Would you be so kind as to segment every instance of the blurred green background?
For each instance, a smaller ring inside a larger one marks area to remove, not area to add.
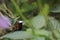
[[[15,23],[20,20],[22,20],[24,24],[23,27],[24,28],[20,31],[15,31],[7,34],[0,37],[1,40],[60,40],[60,0],[0,0],[0,12],[2,12],[2,14],[8,16],[10,19],[12,25],[10,25],[12,26],[10,27],[15,26]]]

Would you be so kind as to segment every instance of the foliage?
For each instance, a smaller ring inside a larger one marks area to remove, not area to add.
[[[24,24],[25,22],[24,26],[25,27],[25,26],[29,28],[26,28],[26,30],[22,31],[18,31],[12,32],[8,34],[2,36],[1,38],[4,40],[11,40],[9,39],[14,40],[60,40],[60,22],[56,19],[53,17],[49,16],[49,14],[54,13],[60,13],[60,8],[59,10],[60,6],[56,6],[60,4],[59,2],[60,0],[13,0],[7,1],[9,0],[5,1],[3,0],[1,4],[0,5],[0,10],[1,10],[5,13],[3,14],[9,17],[10,17],[11,23],[12,25],[10,26],[14,26],[15,22],[19,20],[23,20]],[[35,13],[35,11],[36,11],[36,12]]]

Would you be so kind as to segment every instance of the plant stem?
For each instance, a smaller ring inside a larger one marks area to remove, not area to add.
[[[34,29],[30,22],[29,21],[23,14],[21,10],[17,4],[16,4],[14,0],[11,0],[11,1],[15,7],[17,12],[27,25],[26,26],[30,27],[32,29],[32,33],[35,34],[33,29]]]

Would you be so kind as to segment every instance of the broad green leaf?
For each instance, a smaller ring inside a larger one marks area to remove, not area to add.
[[[49,20],[52,25],[51,26],[52,28],[58,30],[60,33],[60,22],[54,18],[52,17],[50,17]]]
[[[30,32],[32,32],[32,30],[33,29],[29,28],[25,31]]]
[[[54,32],[54,36],[59,39],[60,37],[60,33],[56,30],[52,31]]]
[[[36,35],[40,36],[38,35],[45,36],[49,37],[51,33],[50,31],[44,30],[34,30]],[[28,32],[32,33],[32,29],[27,29],[27,33]]]
[[[43,27],[44,25],[45,27],[46,22],[44,16],[43,15],[39,15],[37,16],[32,19],[31,18],[31,22],[34,28],[39,29]]]
[[[37,36],[32,39],[33,40],[46,40],[44,39],[46,38]]]
[[[48,36],[52,33],[50,31],[44,30],[35,30],[35,34],[38,35],[44,36]]]
[[[55,5],[57,6],[52,7],[50,11],[54,13],[60,13],[60,4]]]
[[[14,32],[7,34],[3,36],[2,37],[2,38],[6,38],[15,39],[27,39],[32,37],[32,34],[28,33],[30,32],[22,31],[18,31]]]

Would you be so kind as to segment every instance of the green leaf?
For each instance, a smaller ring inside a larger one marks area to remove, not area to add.
[[[11,19],[11,24],[14,25],[20,17],[16,17],[16,18]]]
[[[51,26],[52,28],[58,30],[60,33],[60,22],[54,18],[52,17],[50,17],[49,20],[52,25]]]
[[[51,34],[50,31],[44,30],[35,30],[35,33],[36,35],[47,36],[47,37]]]
[[[44,27],[46,23],[45,19],[43,15],[39,15],[35,17],[31,20],[31,22],[34,28],[39,29],[43,27],[43,25]]]
[[[60,13],[60,4],[55,5],[57,6],[52,7],[50,11],[54,13]]]
[[[41,36],[39,35],[49,37],[51,33],[52,32],[45,30],[34,30],[36,35]],[[32,29],[28,28],[30,29],[27,29],[27,33],[28,32],[32,33]]]
[[[32,39],[33,40],[46,40],[44,39],[46,38],[37,36]]]
[[[14,32],[7,34],[1,37],[4,38],[15,39],[27,39],[32,37],[32,34],[28,33],[30,32],[22,31],[18,31]]]
[[[60,33],[56,30],[52,31],[54,32],[54,36],[59,39],[60,37]]]

